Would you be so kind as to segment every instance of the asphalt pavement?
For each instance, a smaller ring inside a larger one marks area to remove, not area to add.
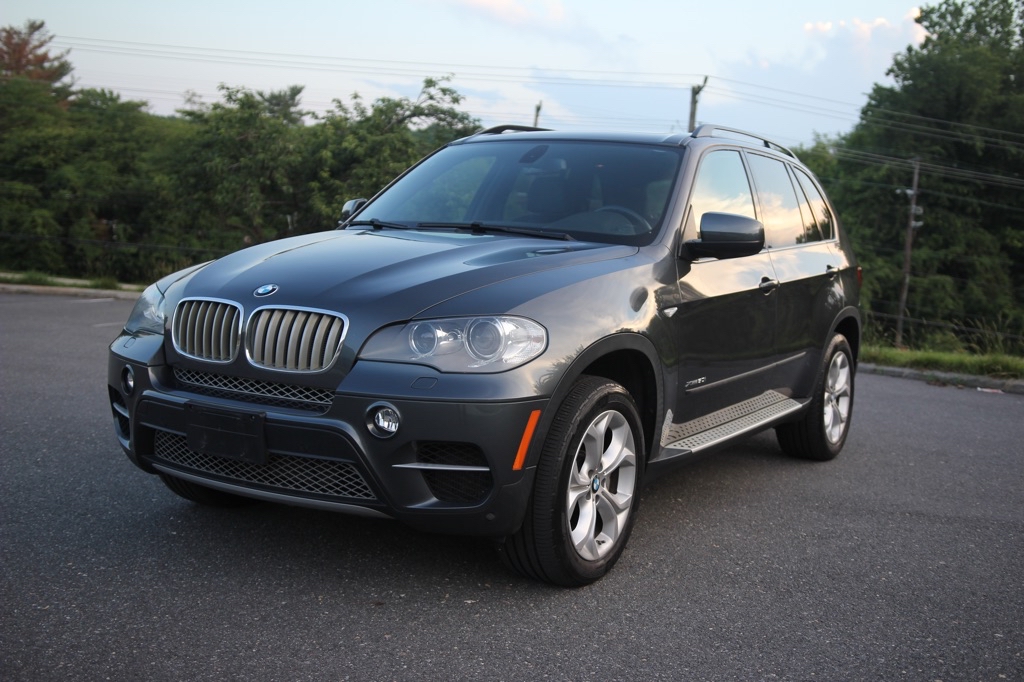
[[[26,680],[1021,680],[1024,672],[1024,395],[859,372],[851,436],[841,456],[828,464],[802,462],[782,457],[770,433],[680,467],[645,489],[636,528],[622,560],[606,578],[586,588],[566,591],[527,581],[505,570],[486,541],[417,533],[396,523],[267,504],[228,510],[201,508],[178,498],[129,463],[114,439],[105,383],[107,346],[132,307],[132,301],[105,296],[35,296],[0,292],[0,680]]]

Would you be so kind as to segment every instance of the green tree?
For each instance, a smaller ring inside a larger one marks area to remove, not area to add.
[[[134,240],[134,235],[141,227],[141,215],[154,193],[149,156],[159,143],[162,130],[158,119],[144,112],[145,102],[124,101],[115,93],[104,90],[85,89],[77,92],[70,101],[67,118],[71,131],[69,143],[72,154],[53,176],[53,181],[62,188],[59,200],[53,203],[53,209],[64,230],[65,271],[77,276],[110,276],[131,281],[149,278],[145,272],[131,272],[125,265],[138,254],[127,254],[120,245]]]
[[[48,48],[51,39],[42,21],[28,21],[23,28],[7,27],[0,29],[0,252],[0,264],[57,273],[63,264],[59,245],[60,225],[52,210],[51,200],[60,195],[60,188],[52,182],[52,175],[68,158],[70,129],[64,112],[69,86],[64,81],[69,78],[73,68],[66,58],[67,53],[52,54]]]
[[[301,181],[295,171],[301,166],[300,149],[302,111],[298,110],[299,87],[269,94],[221,85],[222,101],[207,105],[196,105],[179,113],[192,125],[176,158],[176,200],[181,204],[167,217],[182,229],[191,231],[211,247],[231,250],[286,235],[294,230],[297,183]]]
[[[0,83],[0,220],[0,262],[4,267],[80,276],[108,276],[143,281],[161,266],[139,259],[138,248],[121,248],[144,233],[145,212],[157,194],[151,158],[166,137],[165,120],[143,112],[144,103],[122,101],[114,93],[98,90],[82,90],[63,103],[46,82],[18,77]]]
[[[427,79],[417,99],[383,98],[366,107],[358,96],[319,120],[301,109],[301,85],[267,93],[222,85],[220,101],[207,105],[195,99],[175,117],[158,117],[145,112],[145,102],[123,101],[109,90],[72,90],[67,52],[53,54],[43,21],[29,21],[23,28],[0,29],[0,266],[90,277],[110,276],[129,281],[150,281],[168,272],[257,242],[334,227],[345,199],[370,195],[433,148],[478,129],[478,123],[457,108],[462,98],[442,80]]]
[[[315,177],[311,183],[310,202],[322,220],[337,220],[345,200],[360,197],[371,197],[395,177],[428,153],[454,139],[474,133],[480,129],[479,121],[457,109],[463,98],[446,84],[447,80],[427,78],[416,100],[401,98],[379,98],[368,108],[358,95],[353,95],[349,104],[336,100],[334,109],[325,116],[312,137],[310,157],[315,159]]]
[[[911,317],[968,326],[998,326],[1019,335],[1024,325],[1024,205],[1018,197],[1024,186],[1024,45],[1024,4],[1018,0],[947,0],[935,6],[923,8],[918,21],[929,35],[919,47],[911,46],[895,57],[890,72],[893,86],[875,85],[855,129],[835,141],[819,141],[810,156],[854,238],[865,269],[869,304],[880,319],[896,314],[902,271],[904,234],[909,220],[906,189],[910,188],[914,158],[921,166],[917,204],[923,209],[922,226],[914,234],[911,288],[906,311]]]
[[[62,271],[63,261],[60,246],[61,227],[52,208],[52,201],[60,196],[61,188],[53,182],[53,175],[68,159],[71,130],[64,111],[48,84],[18,76],[9,80],[0,81],[0,262],[7,267],[55,273]]]

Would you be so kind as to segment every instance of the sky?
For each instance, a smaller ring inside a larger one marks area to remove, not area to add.
[[[23,26],[28,19],[44,20],[57,50],[69,49],[77,87],[105,88],[127,99],[146,101],[150,112],[168,116],[185,107],[189,92],[206,102],[218,101],[218,84],[268,91],[303,85],[302,108],[324,113],[356,92],[367,103],[381,97],[417,97],[424,79],[451,76],[450,84],[465,98],[460,107],[487,126],[505,124],[532,125],[540,105],[538,125],[559,130],[622,130],[676,132],[688,130],[691,88],[708,80],[699,97],[696,120],[749,130],[788,146],[811,145],[816,135],[834,136],[852,130],[874,84],[892,85],[886,73],[896,55],[924,39],[913,0],[790,0],[784,4],[747,0],[695,3],[664,0],[293,0],[273,2],[225,0],[4,0],[0,5],[0,26]]]

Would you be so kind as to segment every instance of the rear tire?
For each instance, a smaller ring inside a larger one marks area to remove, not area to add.
[[[225,508],[244,506],[255,503],[255,500],[200,485],[168,474],[160,473],[159,477],[166,487],[179,496],[190,501],[206,506]]]
[[[837,333],[833,337],[823,357],[823,361],[815,385],[813,398],[810,405],[800,421],[776,426],[776,434],[779,445],[786,453],[796,457],[820,461],[831,460],[839,454],[846,440],[852,415],[854,392],[854,363],[852,351],[845,337]]]
[[[644,438],[637,407],[629,393],[617,383],[597,377],[584,376],[579,379],[558,409],[543,447],[532,496],[523,526],[516,534],[506,539],[500,549],[506,565],[526,576],[558,585],[570,587],[586,585],[604,576],[622,554],[635,520],[644,466]]]

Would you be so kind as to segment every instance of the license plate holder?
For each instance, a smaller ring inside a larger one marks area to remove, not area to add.
[[[265,413],[223,410],[189,402],[185,404],[186,420],[186,440],[189,448],[202,454],[257,464],[266,464],[268,457],[264,435]]]

